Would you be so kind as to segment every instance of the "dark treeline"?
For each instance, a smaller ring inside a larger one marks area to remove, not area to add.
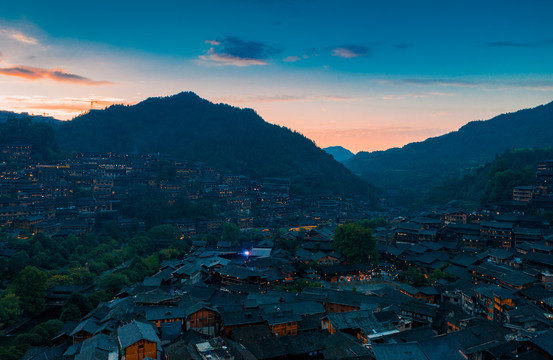
[[[457,200],[469,207],[477,207],[512,199],[512,193],[513,187],[534,185],[536,170],[538,163],[545,160],[553,159],[553,148],[544,149],[529,149],[509,150],[498,156],[492,161],[478,168],[473,172],[445,182],[427,193],[420,203],[443,203],[453,200]]]
[[[19,143],[32,145],[31,159],[35,161],[49,161],[60,157],[58,143],[54,128],[50,125],[46,123],[34,122],[29,118],[17,118],[8,118],[6,122],[0,124],[0,145],[6,145]]]

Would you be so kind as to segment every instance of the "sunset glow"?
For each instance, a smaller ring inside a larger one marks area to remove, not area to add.
[[[0,109],[46,115],[66,120],[94,108],[100,109],[113,104],[134,104],[152,96],[165,96],[184,91],[192,91],[211,101],[252,108],[267,121],[291,128],[314,140],[321,147],[341,145],[355,152],[381,150],[453,131],[468,122],[550,102],[553,98],[553,40],[553,24],[548,17],[553,7],[548,1],[523,8],[507,3],[479,3],[447,4],[435,2],[420,4],[404,1],[377,4],[351,0],[338,7],[331,1],[280,2],[214,1],[170,5],[164,8],[143,8],[100,1],[96,6],[60,6],[56,12],[41,3],[23,5],[13,2],[4,5],[0,17]]]

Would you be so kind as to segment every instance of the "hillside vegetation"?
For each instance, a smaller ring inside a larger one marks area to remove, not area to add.
[[[134,106],[116,105],[100,111],[93,111],[61,125],[57,131],[62,149],[72,151],[120,152],[125,153],[164,153],[191,161],[203,161],[215,167],[256,178],[271,177],[288,177],[292,179],[292,192],[303,194],[314,194],[327,193],[350,195],[369,192],[369,188],[366,183],[353,174],[303,135],[283,127],[267,123],[251,109],[241,109],[222,104],[214,104],[188,91],[173,96],[162,98],[150,98]]]

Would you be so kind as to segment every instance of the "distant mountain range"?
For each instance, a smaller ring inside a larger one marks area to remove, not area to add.
[[[267,123],[252,109],[241,109],[222,104],[214,104],[190,92],[184,92],[173,96],[148,99],[133,106],[115,105],[103,110],[95,110],[63,123],[56,130],[60,147],[64,151],[81,151],[139,153],[164,153],[191,161],[202,161],[216,167],[255,178],[272,177],[289,177],[292,181],[291,191],[302,194],[319,194],[330,193],[342,195],[364,194],[370,192],[370,186],[352,173],[304,136],[283,127]]]
[[[401,148],[395,148],[384,151],[370,152],[361,152],[344,163],[349,169],[366,180],[384,189],[397,189],[416,192],[427,190],[449,179],[458,177],[493,159],[497,155],[508,149],[527,148],[543,148],[553,146],[553,103],[498,116],[486,121],[472,121],[458,130],[439,137],[430,138],[422,142],[411,143]]]
[[[345,161],[353,157],[355,154],[350,151],[347,149],[341,146],[333,146],[331,147],[323,148],[323,150],[333,156],[335,160],[336,160],[343,163]]]

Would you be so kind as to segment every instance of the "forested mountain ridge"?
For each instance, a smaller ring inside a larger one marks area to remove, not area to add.
[[[443,204],[455,199],[466,208],[476,208],[511,200],[513,196],[513,188],[517,186],[532,186],[536,184],[536,173],[537,165],[545,160],[553,159],[553,147],[546,148],[508,150],[494,159],[470,173],[458,178],[447,180],[442,184],[430,190],[422,199],[422,203]]]
[[[223,104],[214,104],[190,92],[184,92],[169,97],[151,98],[133,106],[115,105],[103,110],[96,110],[64,123],[57,129],[60,146],[65,151],[85,151],[141,153],[162,152],[191,161],[203,161],[213,166],[256,178],[271,177],[290,177],[292,181],[292,192],[305,194],[330,193],[345,195],[368,192],[369,186],[304,136],[283,127],[266,123],[254,110],[237,108]]]
[[[369,153],[363,151],[344,163],[353,172],[380,187],[390,189],[409,189],[414,192],[425,191],[448,179],[455,178],[476,168],[508,149],[521,148],[543,148],[553,145],[553,103],[498,116],[486,121],[473,121],[462,127],[457,131],[423,141],[409,144],[404,147]]]

